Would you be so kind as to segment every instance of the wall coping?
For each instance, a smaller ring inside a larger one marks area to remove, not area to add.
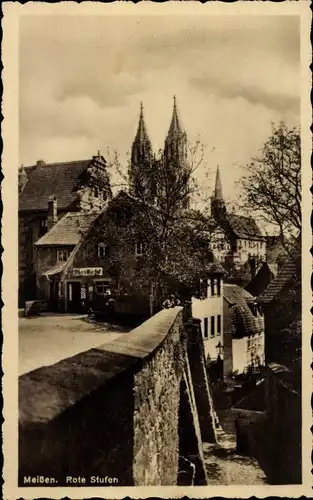
[[[65,359],[50,366],[42,367],[23,375],[19,377],[19,425],[25,429],[37,424],[46,424],[74,405],[83,398],[123,373],[135,373],[140,370],[143,361],[155,352],[166,338],[178,316],[182,311],[182,306],[169,309],[164,309],[136,328],[113,341]]]

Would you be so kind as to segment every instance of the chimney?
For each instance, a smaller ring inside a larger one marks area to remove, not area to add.
[[[42,159],[41,159],[36,162],[36,166],[40,166],[38,167],[45,165],[45,161]]]
[[[23,165],[22,164],[18,171],[18,190],[20,194],[23,190],[26,184],[28,179],[26,171]]]
[[[55,196],[54,195],[49,198],[48,203],[47,225],[48,232],[58,221],[57,210],[57,201]]]

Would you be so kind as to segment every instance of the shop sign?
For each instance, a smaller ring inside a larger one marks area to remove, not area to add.
[[[95,267],[89,267],[87,268],[73,268],[73,276],[77,277],[78,276],[99,276],[103,275],[103,268]]]

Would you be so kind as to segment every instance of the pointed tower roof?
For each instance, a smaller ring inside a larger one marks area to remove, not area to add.
[[[135,138],[135,142],[145,143],[148,142],[150,143],[150,139],[149,139],[145,123],[143,111],[143,104],[141,101],[140,106],[140,113],[138,127],[137,132]]]
[[[223,199],[222,187],[220,173],[219,166],[217,166],[216,175],[215,185],[214,196],[215,199],[218,200],[222,201]]]
[[[174,101],[173,106],[173,110],[171,122],[168,134],[168,136],[174,136],[178,134],[182,134],[184,132],[180,122],[179,115],[177,108],[176,96],[174,95],[173,99]]]

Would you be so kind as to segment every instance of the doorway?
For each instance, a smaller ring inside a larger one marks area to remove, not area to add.
[[[68,312],[73,313],[80,313],[81,311],[81,286],[80,282],[74,281],[72,282],[67,282],[67,288],[68,308]]]
[[[59,284],[56,280],[52,280],[50,283],[50,305],[49,309],[54,312],[58,311],[59,299]]]

